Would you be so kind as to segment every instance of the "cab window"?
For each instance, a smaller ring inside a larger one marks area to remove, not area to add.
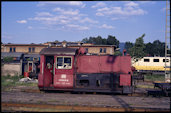
[[[61,57],[57,57],[57,69],[71,69],[72,67],[72,58],[70,57],[63,56]]]
[[[153,59],[153,62],[159,62],[159,59]]]

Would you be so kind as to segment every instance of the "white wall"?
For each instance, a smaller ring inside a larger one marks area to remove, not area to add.
[[[15,76],[13,75],[18,75],[19,77],[21,69],[20,63],[8,63],[10,64],[5,64],[1,65],[1,75],[6,75],[4,76],[8,75]]]

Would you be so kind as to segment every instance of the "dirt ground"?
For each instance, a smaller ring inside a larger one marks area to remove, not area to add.
[[[143,96],[131,96],[123,95],[103,94],[97,94],[89,93],[83,94],[67,92],[40,92],[36,86],[15,86],[17,87],[13,87],[11,90],[7,91],[2,91],[1,94],[1,103],[6,102],[4,103],[9,103],[11,102],[16,103],[39,104],[58,105],[77,106],[82,106],[101,107],[105,107],[132,108],[141,108],[166,109],[170,109],[170,98],[168,97],[163,97]],[[147,88],[138,88],[134,91],[137,92],[145,92]],[[140,85],[144,85],[147,84],[152,86],[152,83],[142,83],[141,81]]]

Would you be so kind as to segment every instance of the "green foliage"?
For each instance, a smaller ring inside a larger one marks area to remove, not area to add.
[[[150,43],[150,42],[145,45],[145,53],[150,56],[155,56],[155,55],[159,56],[163,56],[161,57],[165,56],[165,43],[163,42],[158,41],[160,40],[157,40],[153,41],[153,43]]]
[[[115,36],[110,35],[109,34],[107,39],[105,38],[100,37],[102,36],[93,37],[85,38],[81,41],[84,43],[92,43],[96,45],[117,45],[115,46],[119,47],[119,40],[117,40]]]
[[[60,41],[56,40],[54,42],[56,43]]]
[[[13,61],[13,57],[8,56],[3,58],[4,63],[8,63]]]
[[[19,82],[19,79],[23,76],[16,76],[18,75],[12,76],[8,75],[6,76],[1,76],[1,83],[2,87],[14,86],[15,85],[18,80]]]
[[[145,47],[144,41],[143,38],[145,35],[144,33],[141,37],[137,38],[135,43],[133,47],[130,49],[129,48],[130,51],[130,53],[131,57],[135,60],[133,61],[137,61],[137,60],[142,58],[146,55],[144,51]]]
[[[157,74],[152,74],[154,75],[148,74],[147,73],[144,77],[145,81],[165,81],[165,75]]]
[[[119,47],[119,40],[116,39],[115,36],[108,35],[107,41],[107,45],[117,45],[115,46]]]
[[[31,61],[31,58],[28,58],[25,60],[30,61]]]
[[[114,55],[118,56],[122,56],[122,53],[119,51],[115,51]]]
[[[149,42],[149,43],[146,44],[145,49],[145,53],[149,56],[153,56],[154,54],[153,48],[153,44]]]
[[[87,38],[85,38],[81,40],[83,41],[81,42],[85,43],[89,43],[89,39]]]
[[[157,40],[153,42],[153,50],[155,51],[153,51],[155,55],[164,56],[165,56],[165,43],[163,41],[163,43],[158,40]]]
[[[1,89],[2,91],[6,91],[9,90],[7,91],[11,90],[14,86],[37,86],[37,83],[28,83],[18,82],[22,77],[23,79],[23,75],[17,76],[19,75],[12,76],[8,75],[6,76],[1,76]]]
[[[128,41],[127,43],[126,41],[124,48],[126,49],[127,53],[131,54],[130,53],[130,49],[133,47],[133,43],[132,43]]]

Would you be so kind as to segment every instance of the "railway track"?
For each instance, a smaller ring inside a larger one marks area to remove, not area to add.
[[[24,89],[20,91],[22,91],[22,92],[35,93],[46,93],[37,89]],[[143,92],[144,93],[138,93],[136,92],[132,94],[128,94],[127,96],[137,96],[135,97],[142,96],[140,97],[144,96],[147,96],[147,94]],[[96,92],[92,92],[92,94],[98,94]],[[62,92],[65,93],[73,93],[71,92]],[[82,92],[83,94],[87,92]],[[53,92],[55,92],[54,90]],[[121,94],[120,96],[122,96]],[[49,92],[50,92],[50,91],[49,90]]]
[[[148,92],[135,92],[131,94],[129,94],[126,96],[133,97],[142,97],[149,96]],[[37,89],[23,89],[20,91],[30,93],[46,93]],[[99,93],[93,92],[90,93],[93,94],[97,94]],[[65,93],[73,93],[71,92],[62,92]],[[84,94],[87,92],[80,92]],[[56,91],[51,91],[54,92]],[[50,92],[49,90],[48,92]],[[120,96],[122,96],[121,94]],[[125,96],[124,94],[123,96]],[[159,94],[158,96],[160,96]],[[58,92],[59,92],[59,91],[58,90]]]
[[[41,104],[32,104],[16,103],[7,103],[3,102],[2,101],[1,106],[2,111],[9,112],[7,111],[16,112],[26,112],[24,111],[33,112],[46,112],[44,111],[52,112],[57,112],[62,111],[77,112],[84,111],[82,112],[86,111],[91,112],[97,111],[102,112],[113,112],[111,111],[120,112],[170,112],[170,110],[168,109],[145,108],[129,108],[113,107],[99,107],[83,106],[71,106],[57,105]]]

